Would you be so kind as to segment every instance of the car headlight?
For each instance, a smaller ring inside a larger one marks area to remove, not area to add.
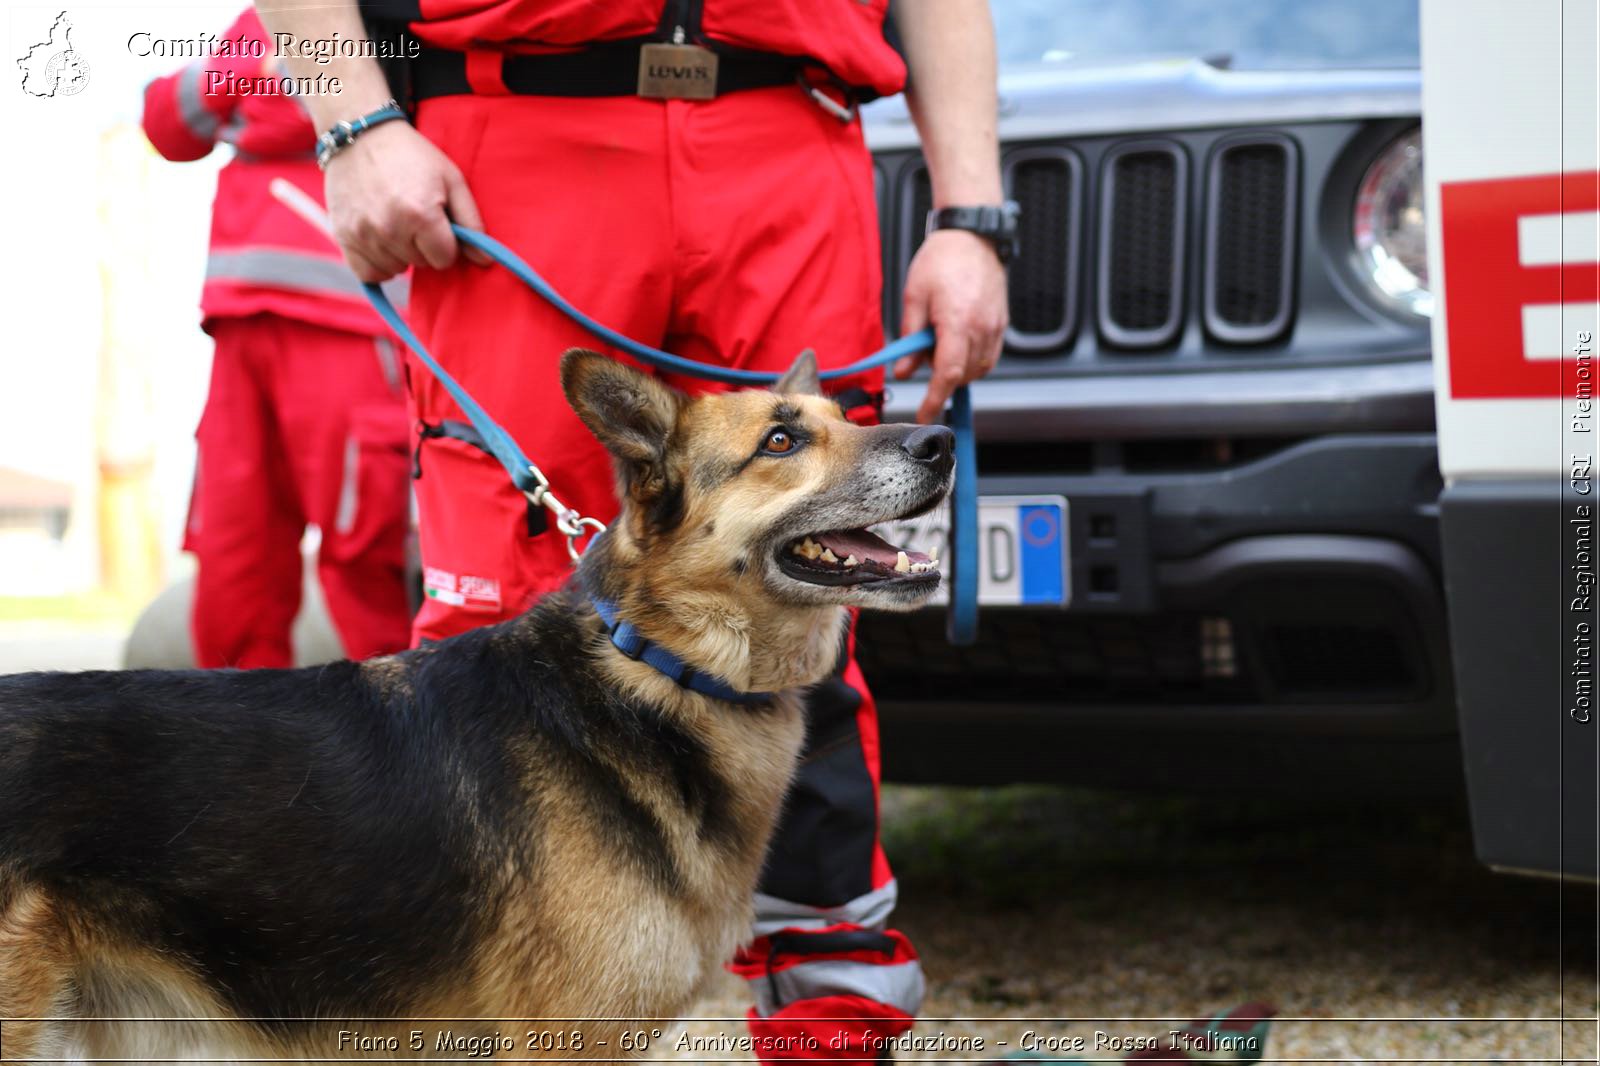
[[[1432,316],[1434,301],[1429,287],[1426,254],[1423,157],[1420,126],[1409,131],[1388,145],[1368,168],[1359,185],[1352,219],[1353,235],[1359,266],[1378,292],[1405,309],[1422,316]]]

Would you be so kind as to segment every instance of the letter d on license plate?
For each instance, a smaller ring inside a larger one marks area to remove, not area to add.
[[[1066,606],[1071,600],[1069,553],[1068,502],[1064,496],[982,496],[979,502],[979,598],[981,605],[1004,606],[1034,605]],[[877,529],[884,538],[909,549],[928,552],[937,547],[945,577],[933,602],[947,602],[952,566],[957,565],[950,552],[948,504],[915,519],[880,525]]]

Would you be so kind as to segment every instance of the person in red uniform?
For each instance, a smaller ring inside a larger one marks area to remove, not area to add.
[[[386,0],[366,5],[369,15],[398,19],[424,46],[395,90],[372,57],[285,58],[293,74],[339,77],[342,91],[308,100],[320,128],[374,112],[398,91],[414,106],[414,126],[394,120],[367,130],[326,162],[328,204],[345,255],[359,277],[380,281],[415,265],[412,319],[432,351],[551,475],[557,495],[582,513],[608,520],[616,511],[608,458],[561,399],[556,359],[566,347],[596,343],[506,272],[460,255],[448,221],[486,231],[517,251],[587,314],[642,342],[729,366],[780,371],[809,346],[827,369],[879,348],[881,272],[872,167],[852,102],[902,90],[908,65],[888,38],[887,0]],[[852,655],[843,655],[838,676],[817,688],[809,707],[809,743],[758,894],[756,938],[733,963],[757,1000],[749,1019],[761,1057],[873,1060],[880,1040],[910,1027],[925,986],[915,949],[887,924],[897,889],[877,836],[878,736],[874,704]],[[525,502],[496,463],[451,426],[463,418],[431,375],[417,366],[410,377],[415,414],[423,427],[417,488],[426,593],[415,636],[435,639],[511,617],[571,575],[562,537],[530,531]],[[1000,204],[993,32],[985,0],[897,0],[895,21],[916,87],[910,101],[923,138],[936,207]],[[954,388],[994,366],[1006,321],[1005,273],[993,241],[954,228],[931,233],[908,270],[902,322],[908,333],[930,323],[939,331],[923,421],[936,417]],[[305,6],[294,0],[257,0],[272,30],[306,42],[368,39],[355,0]],[[689,100],[640,79],[702,64],[710,51],[719,65]],[[858,415],[872,416],[882,375],[832,383]]]
[[[185,545],[199,560],[191,625],[196,662],[203,667],[286,667],[292,665],[290,630],[301,601],[301,541],[308,522],[321,529],[317,569],[328,608],[347,655],[357,659],[400,650],[409,644],[410,608],[404,571],[409,508],[408,424],[399,351],[364,297],[335,244],[272,196],[270,183],[282,178],[321,204],[323,179],[315,163],[315,129],[298,98],[276,93],[271,46],[255,11],[247,8],[225,34],[217,54],[150,82],[144,93],[143,127],[152,145],[170,161],[198,160],[224,142],[236,150],[219,174],[201,307],[203,327],[216,342],[210,386],[199,429],[195,491]]]

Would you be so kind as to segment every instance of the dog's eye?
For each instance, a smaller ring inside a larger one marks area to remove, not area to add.
[[[762,450],[769,454],[784,454],[790,452],[796,447],[797,443],[794,437],[787,429],[777,428],[770,431],[764,442]]]

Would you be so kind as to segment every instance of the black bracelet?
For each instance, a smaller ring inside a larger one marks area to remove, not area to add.
[[[381,107],[367,114],[350,121],[340,121],[318,137],[316,158],[319,168],[325,168],[334,156],[347,147],[361,134],[376,126],[389,121],[406,119],[407,115],[395,100],[391,99]]]

